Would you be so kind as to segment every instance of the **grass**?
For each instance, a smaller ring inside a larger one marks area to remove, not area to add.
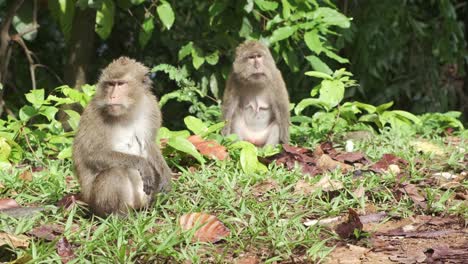
[[[0,182],[4,187],[0,191],[0,198],[14,198],[21,206],[45,206],[46,210],[33,216],[17,219],[0,213],[0,232],[18,235],[27,234],[35,227],[55,223],[65,229],[54,241],[32,238],[27,248],[5,249],[13,251],[16,257],[31,256],[34,263],[61,263],[61,257],[57,254],[56,245],[58,237],[65,236],[72,245],[75,256],[71,263],[233,263],[237,257],[248,254],[255,255],[264,263],[290,263],[294,261],[319,261],[324,259],[340,239],[333,231],[324,226],[305,226],[303,221],[344,215],[350,207],[361,213],[386,212],[392,217],[403,218],[417,214],[451,214],[468,217],[467,205],[453,200],[454,190],[430,186],[424,188],[429,208],[424,210],[415,206],[409,197],[397,198],[393,189],[401,180],[391,173],[381,174],[367,172],[359,176],[337,172],[331,173],[331,178],[343,182],[344,188],[333,192],[316,191],[309,195],[302,195],[294,192],[294,187],[298,180],[306,178],[298,170],[290,172],[277,165],[270,165],[268,173],[247,175],[240,170],[236,160],[214,162],[193,172],[185,170],[173,180],[172,191],[166,194],[159,194],[153,207],[145,211],[134,212],[125,218],[110,217],[105,219],[90,217],[82,206],[67,210],[54,206],[65,194],[79,192],[79,186],[75,180],[67,181],[73,173],[70,161],[42,160],[48,165],[42,171],[34,172],[32,181],[21,180],[19,176],[26,168],[17,168],[10,172],[0,172]],[[449,154],[443,158],[419,152],[410,146],[414,138],[397,136],[389,130],[369,141],[355,142],[355,148],[364,152],[371,160],[376,161],[385,153],[392,153],[410,162],[403,177],[411,183],[420,184],[434,171],[459,171],[465,169],[461,162],[466,152],[450,145],[443,144],[443,138],[434,137],[431,141]],[[227,238],[215,244],[192,242],[193,232],[182,232],[177,221],[181,216],[191,212],[203,212],[215,215],[232,231]],[[259,193],[258,186],[268,180],[274,180],[278,187]],[[367,195],[357,198],[352,192],[362,185]],[[321,176],[306,179],[312,184],[318,182]],[[468,184],[466,180],[462,183],[465,190]]]

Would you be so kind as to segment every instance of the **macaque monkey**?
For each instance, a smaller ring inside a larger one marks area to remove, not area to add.
[[[164,159],[158,146],[155,142],[157,132],[161,125],[161,114],[156,97],[150,91],[152,83],[148,76],[149,69],[142,64],[132,59],[125,57],[121,57],[110,64],[103,70],[98,82],[95,96],[83,112],[73,146],[73,158],[75,169],[82,191],[82,198],[90,207],[93,213],[100,216],[106,216],[113,213],[124,215],[130,209],[138,209],[149,205],[156,192],[170,190],[171,171]]]
[[[242,140],[248,141],[258,146],[263,146],[268,144],[272,145],[289,142],[289,99],[287,90],[280,71],[277,68],[269,49],[257,41],[247,41],[237,47],[232,71],[227,81],[223,98],[222,110],[223,118],[227,123],[222,132],[225,136],[234,132]]]

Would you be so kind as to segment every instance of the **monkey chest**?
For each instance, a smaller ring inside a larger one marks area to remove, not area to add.
[[[268,127],[272,120],[273,115],[272,114],[271,107],[266,100],[261,99],[257,99],[249,102],[244,106],[242,113],[244,122],[249,128],[254,129],[262,129]]]
[[[112,141],[113,150],[124,153],[129,154],[145,157],[147,157],[147,149],[146,145],[148,134],[145,132],[149,130],[143,127],[145,126],[132,125],[134,126],[120,127],[115,127],[114,132],[111,139]]]

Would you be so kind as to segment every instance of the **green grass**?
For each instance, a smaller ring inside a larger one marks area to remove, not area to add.
[[[0,172],[0,182],[5,186],[0,191],[0,198],[13,198],[23,206],[45,206],[46,210],[34,216],[18,219],[0,214],[0,232],[15,234],[26,234],[35,227],[47,224],[59,224],[65,228],[64,236],[72,243],[76,258],[71,263],[180,263],[187,261],[194,263],[232,263],[236,257],[249,253],[257,255],[263,263],[285,262],[295,258],[318,261],[326,257],[340,238],[328,228],[318,225],[307,227],[302,223],[308,219],[318,219],[347,214],[348,207],[367,213],[370,205],[377,211],[384,211],[393,217],[406,217],[416,214],[453,214],[468,217],[467,205],[453,200],[454,189],[445,190],[435,186],[424,188],[429,207],[425,210],[415,206],[408,196],[396,201],[394,189],[400,180],[394,175],[366,172],[360,176],[331,172],[331,178],[343,182],[344,189],[330,193],[319,190],[309,195],[294,194],[294,187],[297,181],[305,178],[298,170],[290,172],[280,166],[270,165],[268,173],[247,175],[240,169],[236,160],[211,163],[193,173],[184,170],[174,181],[171,193],[158,195],[153,207],[145,211],[134,212],[125,218],[111,217],[104,219],[90,217],[84,208],[75,207],[71,210],[64,210],[53,205],[65,195],[80,191],[77,182],[66,183],[65,177],[72,175],[71,163],[57,160],[43,160],[47,165],[42,171],[33,173],[33,179],[30,183],[17,177],[25,168],[15,169],[11,172]],[[442,137],[431,140],[450,154],[442,158],[416,151],[410,144],[414,139],[395,135],[387,131],[368,142],[355,142],[355,149],[364,151],[369,158],[376,162],[384,153],[392,153],[409,161],[408,169],[404,171],[404,180],[419,185],[435,171],[459,171],[463,169],[462,159],[465,153],[453,146],[444,146]],[[192,242],[193,232],[182,232],[177,221],[181,216],[191,212],[203,212],[215,215],[231,230],[231,235],[216,244]],[[18,257],[28,255],[34,259],[34,263],[60,263],[60,257],[56,252],[56,242],[33,238],[26,249],[11,249]],[[279,187],[257,197],[253,191],[256,185],[270,179],[275,180]],[[352,192],[361,186],[365,187],[366,195],[357,199]],[[320,180],[320,176],[306,179],[313,184]],[[465,179],[463,189],[468,185]]]

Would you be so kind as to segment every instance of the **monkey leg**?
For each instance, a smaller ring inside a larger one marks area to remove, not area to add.
[[[279,127],[277,123],[272,123],[269,127],[269,132],[264,145],[275,145],[279,143],[279,139],[280,135]]]
[[[115,213],[123,215],[127,213],[129,209],[138,209],[148,205],[151,200],[151,195],[146,195],[143,190],[143,182],[139,173],[136,169],[118,168],[113,168],[108,170],[104,171],[97,175],[92,189],[92,193],[89,201],[88,202],[94,214],[101,216],[105,216],[112,213]]]

